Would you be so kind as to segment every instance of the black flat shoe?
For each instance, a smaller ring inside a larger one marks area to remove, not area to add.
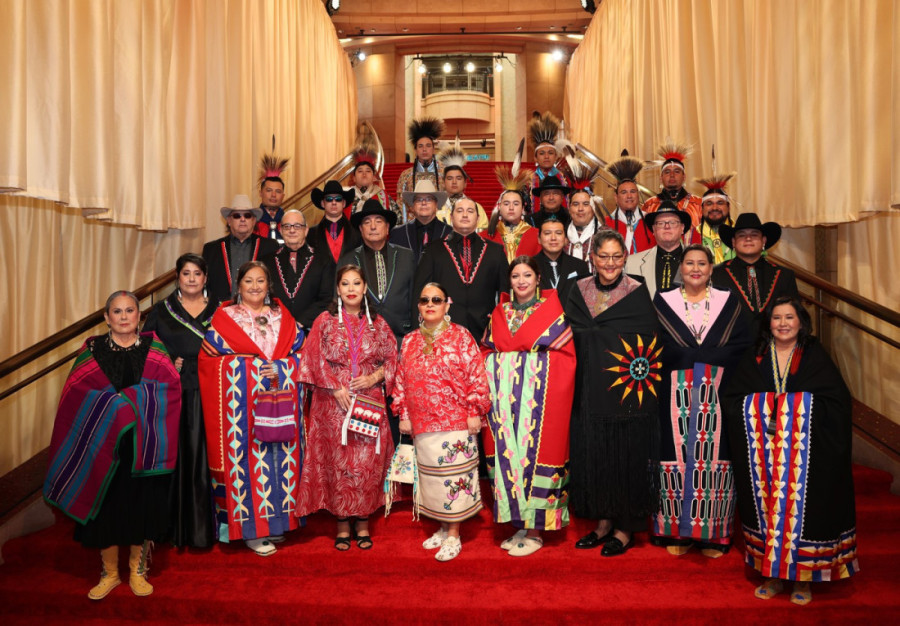
[[[595,531],[592,531],[577,541],[575,545],[575,549],[593,549],[603,545],[613,536],[613,531],[612,529],[601,537],[597,535]]]
[[[633,545],[634,541],[633,536],[625,545],[616,537],[612,537],[606,542],[601,551],[601,556],[608,557],[618,556],[623,554],[629,550]]]

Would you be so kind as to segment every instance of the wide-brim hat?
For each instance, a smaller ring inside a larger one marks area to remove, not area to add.
[[[780,225],[774,222],[761,223],[757,214],[753,213],[741,213],[732,226],[724,224],[719,227],[719,234],[722,241],[728,248],[733,248],[733,239],[736,232],[741,230],[750,229],[759,230],[766,239],[764,249],[772,248],[778,241],[782,233],[782,229]]]
[[[364,219],[370,216],[380,216],[386,220],[391,229],[396,225],[397,215],[392,211],[387,210],[376,198],[371,198],[365,201],[361,210],[352,214],[350,220],[353,226],[359,229]]]
[[[677,205],[669,201],[663,201],[656,211],[648,213],[643,216],[643,220],[646,226],[652,230],[655,223],[656,216],[663,214],[676,214],[684,226],[684,233],[692,228],[692,221],[690,215],[685,211],[678,209]]]
[[[438,191],[434,184],[431,180],[426,179],[417,181],[413,191],[404,191],[402,194],[404,204],[408,206],[413,206],[416,195],[430,195],[435,197],[438,208],[443,207],[447,200],[448,194],[443,191]]]
[[[355,190],[352,188],[345,190],[338,180],[328,180],[322,189],[314,188],[311,193],[311,201],[316,207],[323,210],[322,201],[325,196],[334,195],[341,195],[344,197],[345,205],[350,205],[355,198]]]
[[[259,220],[262,216],[263,211],[262,208],[253,206],[248,196],[240,194],[233,197],[232,206],[225,207],[221,207],[220,212],[223,218],[227,220],[233,211],[251,211],[256,219]]]
[[[568,195],[571,191],[571,189],[563,184],[561,180],[556,176],[551,176],[549,175],[544,177],[539,186],[532,188],[532,195],[539,197],[542,192],[552,190],[562,191],[563,195]]]

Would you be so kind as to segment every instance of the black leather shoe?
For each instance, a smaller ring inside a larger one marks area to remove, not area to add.
[[[601,537],[597,535],[595,531],[592,531],[577,541],[575,545],[575,549],[591,549],[599,547],[603,545],[612,537],[613,531],[611,530]]]
[[[633,545],[634,541],[633,536],[625,545],[616,537],[612,537],[606,542],[601,551],[601,556],[608,557],[618,556],[623,554],[629,550]]]

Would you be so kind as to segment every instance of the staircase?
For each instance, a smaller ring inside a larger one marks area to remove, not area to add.
[[[472,181],[467,184],[466,195],[472,198],[483,206],[486,212],[490,215],[502,189],[494,173],[495,167],[499,165],[511,166],[512,162],[480,161],[470,161],[465,168]],[[388,194],[399,202],[401,198],[396,198],[397,181],[403,170],[411,166],[407,163],[390,163],[384,165],[383,178],[384,187]]]

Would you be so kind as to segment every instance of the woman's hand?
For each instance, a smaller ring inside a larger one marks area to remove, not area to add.
[[[365,389],[373,387],[382,381],[377,371],[367,375],[361,375],[351,380],[349,386],[349,390],[354,393],[357,393]]]
[[[177,357],[174,361],[174,366],[175,368],[179,373],[182,369],[183,364],[184,360],[183,357]]]
[[[350,393],[347,388],[342,386],[341,388],[333,390],[332,393],[340,408],[345,411],[349,410],[351,404],[351,400]]]
[[[267,362],[259,368],[259,372],[261,376],[272,379],[277,379],[277,369],[274,363]]]
[[[407,419],[399,419],[399,432],[402,434],[412,434],[411,420]]]
[[[468,417],[467,420],[468,433],[473,435],[477,434],[481,430],[482,426],[481,417]]]

